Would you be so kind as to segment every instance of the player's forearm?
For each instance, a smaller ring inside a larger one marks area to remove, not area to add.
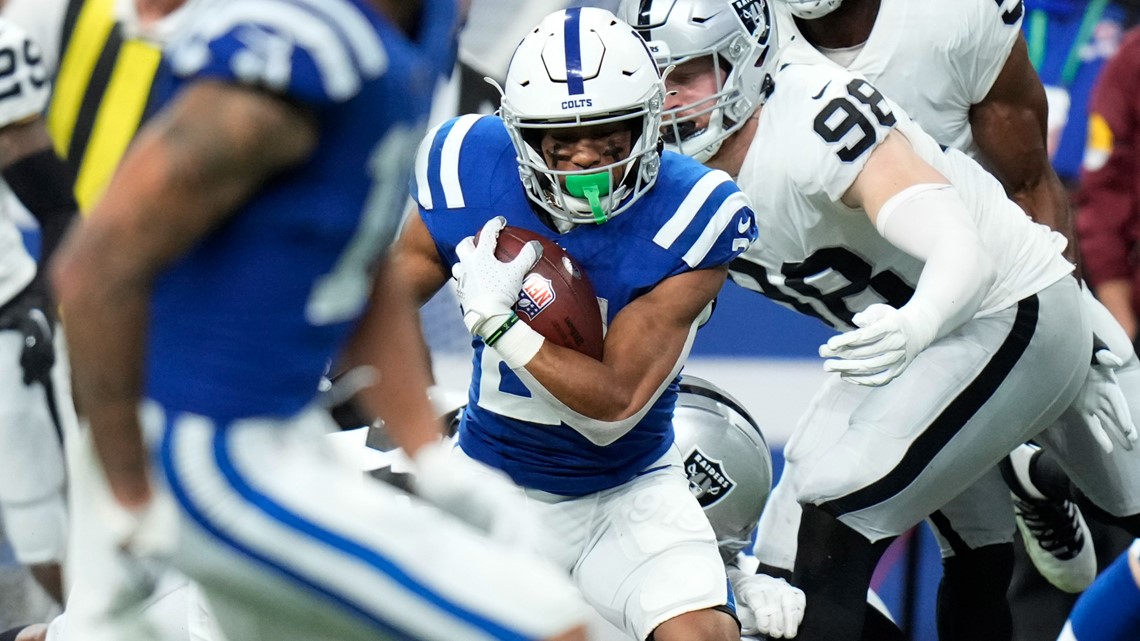
[[[564,405],[578,414],[593,420],[610,422],[625,421],[643,414],[680,369],[695,336],[695,319],[716,294],[726,278],[726,268],[699,270],[672,277],[658,285],[653,291],[631,302],[613,320],[606,335],[602,361],[546,342],[524,369]]]
[[[972,106],[969,113],[972,135],[982,154],[982,162],[1000,180],[1007,192],[1035,221],[1046,225],[1064,235],[1070,241],[1064,255],[1079,268],[1079,249],[1071,216],[1068,194],[1049,161],[1046,139],[1048,106],[1044,90],[1029,61],[1023,42],[1018,42],[998,79],[984,100]]]
[[[410,292],[387,262],[378,272],[369,309],[361,319],[343,354],[343,365],[347,367],[366,366],[378,373],[372,383],[357,394],[369,413],[383,418],[388,429],[400,446],[411,455],[425,444],[438,440],[443,431],[425,393],[431,382],[429,360],[422,340],[409,340],[408,336],[420,335],[418,316]]]
[[[1128,335],[1130,339],[1135,340],[1137,336],[1137,320],[1135,312],[1132,307],[1132,300],[1133,290],[1131,282],[1126,279],[1113,279],[1101,282],[1096,287],[1096,297],[1100,300],[1113,316],[1121,325]]]
[[[877,214],[876,225],[885,238],[904,251],[925,262],[912,299],[901,308],[921,315],[922,325],[933,332],[929,339],[945,335],[970,319],[977,312],[994,280],[995,271],[968,213],[955,188],[948,185],[916,185],[892,197]]]
[[[538,395],[548,400],[563,421],[597,443],[611,442],[633,427],[646,413],[668,384],[679,372],[695,337],[698,317],[718,293],[727,276],[727,266],[690,271],[668,278],[648,293],[632,301],[613,320],[606,335],[602,361],[552,345],[545,345],[521,368],[515,367],[521,378]]]
[[[624,350],[620,342],[607,340],[607,364],[554,345],[540,349],[541,354],[531,358],[526,367],[515,368],[516,373],[535,397],[545,401],[560,420],[597,445],[606,446],[622,437],[639,423],[665,388],[679,373],[695,335],[696,322],[680,332],[681,344],[675,347],[672,341],[659,333],[644,331],[633,335],[657,341],[653,345],[659,349],[645,352],[654,356],[647,361],[617,356]]]
[[[78,403],[89,421],[93,440],[114,496],[126,507],[139,507],[149,500],[150,492],[147,474],[147,457],[138,422],[138,408],[142,386],[143,346],[145,342],[148,288],[144,283],[117,278],[108,267],[107,254],[96,249],[98,244],[74,239],[62,249],[53,274],[55,287],[66,314],[69,349]]]
[[[627,375],[612,365],[546,341],[534,358],[526,366],[526,371],[542,385],[544,389],[570,409],[586,417],[601,421],[620,421],[635,415],[646,403],[657,387],[653,382]]]

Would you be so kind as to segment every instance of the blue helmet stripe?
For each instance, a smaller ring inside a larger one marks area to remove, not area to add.
[[[568,90],[570,95],[579,95],[584,94],[584,86],[582,68],[580,32],[580,21],[581,7],[567,9],[564,25],[565,54]]]

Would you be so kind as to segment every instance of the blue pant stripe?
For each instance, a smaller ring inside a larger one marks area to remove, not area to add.
[[[376,552],[321,528],[293,513],[259,493],[246,483],[232,463],[225,437],[225,429],[216,429],[213,443],[215,462],[232,489],[250,504],[281,524],[309,536],[382,572],[413,593],[439,609],[504,641],[531,641],[530,637],[508,630],[476,613],[470,612],[415,581],[394,563]],[[368,621],[385,632],[400,639],[415,640],[420,638],[397,627],[331,588],[324,586],[247,546],[209,521],[189,496],[175,468],[173,453],[176,425],[168,419],[166,434],[162,447],[162,457],[169,483],[176,498],[193,520],[214,536],[237,551],[271,570],[336,603],[348,611]]]

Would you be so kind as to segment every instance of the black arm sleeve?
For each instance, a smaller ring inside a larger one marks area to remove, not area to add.
[[[39,222],[42,236],[40,257],[40,263],[44,264],[52,256],[68,226],[79,209],[73,192],[75,176],[69,166],[49,147],[25,157],[0,171],[0,175],[6,180],[16,196]]]

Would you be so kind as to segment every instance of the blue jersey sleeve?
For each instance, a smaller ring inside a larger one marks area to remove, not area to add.
[[[653,237],[655,243],[680,259],[676,273],[693,269],[704,269],[725,265],[747,248],[757,238],[757,229],[751,203],[747,197],[725,172],[701,168],[697,173],[682,164],[677,171],[671,171],[678,163],[666,161],[662,166],[666,167],[654,189],[667,189],[674,192],[667,219]],[[672,176],[686,176],[675,187],[667,184]]]
[[[419,146],[409,190],[418,207],[419,213],[435,242],[442,258],[450,265],[457,261],[454,251],[456,245],[464,238],[477,232],[485,221],[496,215],[520,211],[519,203],[506,202],[521,195],[514,150],[500,119],[492,116],[464,115],[445,122],[429,132]],[[529,212],[523,197],[521,211]]]
[[[684,261],[695,269],[711,268],[726,265],[756,240],[758,233],[751,202],[735,183],[731,182],[718,188],[714,195],[720,198],[714,201],[716,208],[700,235],[684,256]]]
[[[276,0],[230,0],[200,12],[168,52],[171,70],[180,79],[210,78],[265,88],[311,106],[343,102],[357,95],[364,83],[384,75],[388,65],[387,54],[380,36],[363,9],[350,0],[327,0],[320,6]],[[265,10],[265,4],[273,4],[273,11]]]

